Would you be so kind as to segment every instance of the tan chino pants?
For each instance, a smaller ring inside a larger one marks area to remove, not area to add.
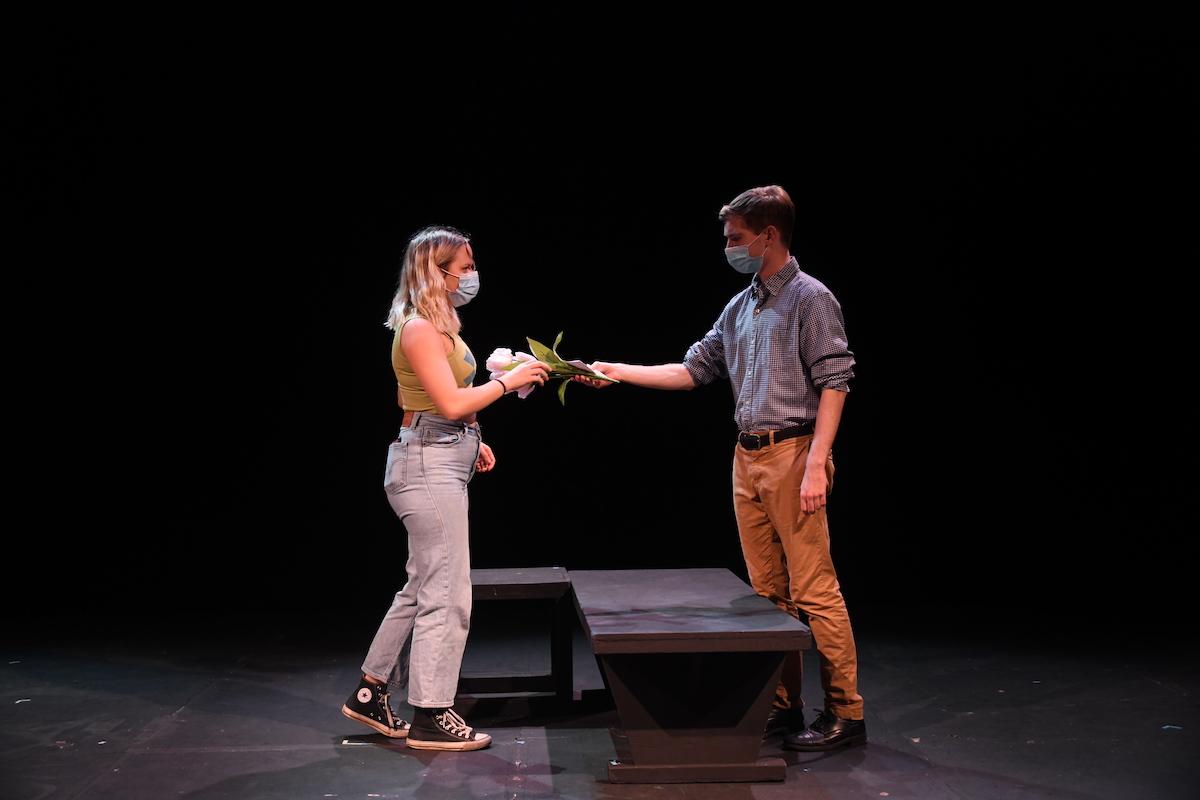
[[[755,451],[735,445],[733,472],[734,504],[741,544],[750,581],[756,593],[769,599],[794,617],[806,614],[818,654],[826,708],[839,718],[862,719],[863,701],[857,690],[857,654],[850,621],[831,558],[829,534],[825,507],[808,515],[801,510],[800,489],[812,435],[791,438]],[[801,708],[802,660],[798,652],[788,655],[775,701],[776,708]],[[834,467],[832,457],[825,463],[831,491]]]

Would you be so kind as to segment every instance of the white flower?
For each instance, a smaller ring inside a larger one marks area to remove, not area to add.
[[[488,358],[486,362],[486,367],[492,372],[494,378],[496,372],[508,371],[513,365],[514,359],[513,352],[508,348],[496,348]]]
[[[534,356],[524,352],[519,351],[515,354],[508,348],[496,348],[486,361],[486,366],[490,371],[490,379],[501,379],[522,363],[536,360]],[[536,388],[536,384],[528,384],[517,389],[518,398],[525,399]]]

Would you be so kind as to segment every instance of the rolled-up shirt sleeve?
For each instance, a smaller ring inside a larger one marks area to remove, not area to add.
[[[854,376],[853,368],[855,361],[852,353],[849,349],[840,305],[831,293],[817,292],[809,301],[799,333],[799,349],[802,360],[809,372],[811,382],[817,391],[832,389],[846,392],[850,391],[849,382]]]
[[[696,385],[704,385],[728,376],[728,372],[724,354],[723,330],[728,308],[721,314],[711,330],[700,340],[693,344],[688,350],[682,362]]]

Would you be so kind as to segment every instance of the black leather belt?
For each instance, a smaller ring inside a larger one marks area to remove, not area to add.
[[[807,422],[801,425],[779,430],[765,432],[760,434],[740,432],[738,436],[738,443],[747,450],[756,450],[784,440],[813,433],[814,429],[814,422]]]

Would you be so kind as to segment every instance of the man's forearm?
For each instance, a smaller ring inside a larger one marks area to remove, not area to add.
[[[620,364],[619,377],[622,382],[649,388],[669,390],[689,390],[694,388],[695,384],[690,374],[683,364],[677,363],[648,366],[624,364]]]
[[[847,393],[833,389],[826,389],[821,392],[815,425],[814,436],[809,450],[808,463],[815,466],[823,464],[828,458],[837,433]]]

